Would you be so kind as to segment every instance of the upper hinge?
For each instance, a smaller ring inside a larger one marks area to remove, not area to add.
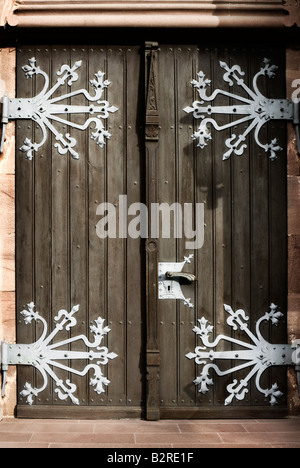
[[[63,65],[56,73],[58,77],[56,83],[51,87],[49,75],[39,67],[34,57],[29,60],[29,64],[22,67],[27,79],[40,75],[44,78],[44,88],[39,94],[31,98],[10,98],[4,96],[3,101],[1,122],[3,127],[0,152],[3,152],[5,136],[5,126],[9,120],[24,119],[30,119],[40,126],[43,136],[40,142],[32,142],[30,138],[26,138],[20,150],[26,154],[27,159],[32,160],[34,153],[42,147],[48,138],[48,132],[52,133],[56,142],[54,145],[60,155],[70,154],[74,159],[78,159],[79,155],[76,149],[77,140],[69,133],[63,134],[57,130],[54,124],[58,123],[70,128],[81,130],[85,130],[93,123],[95,127],[91,137],[101,149],[112,135],[105,128],[103,121],[107,119],[110,113],[116,112],[118,108],[110,105],[108,101],[103,99],[104,90],[112,83],[104,79],[105,73],[98,71],[90,81],[90,85],[94,90],[94,96],[84,89],[77,90],[55,97],[55,92],[64,85],[72,86],[79,78],[77,71],[82,65],[82,61],[77,61],[73,66]],[[71,100],[82,94],[88,100],[87,105],[78,105],[70,104]],[[85,122],[81,124],[72,122],[69,115],[80,114],[86,117]]]
[[[253,79],[251,88],[244,79],[245,74],[239,65],[230,66],[224,62],[220,61],[220,66],[225,72],[223,79],[230,87],[240,88],[241,93],[239,94],[220,89],[216,89],[211,95],[207,95],[207,90],[211,82],[201,70],[198,74],[197,79],[193,79],[191,83],[197,90],[200,99],[184,109],[185,113],[193,113],[194,118],[202,120],[198,129],[192,136],[192,139],[197,140],[200,148],[204,148],[212,138],[211,127],[218,131],[235,128],[241,125],[244,130],[240,135],[232,134],[225,142],[227,149],[223,154],[223,160],[227,160],[233,154],[241,156],[248,147],[247,137],[253,130],[256,144],[269,154],[271,160],[275,160],[282,149],[276,137],[269,143],[262,143],[259,136],[260,131],[268,121],[277,120],[293,121],[296,127],[298,146],[300,152],[299,125],[299,105],[288,99],[269,99],[262,94],[258,86],[258,78],[262,76],[274,78],[278,69],[277,65],[271,65],[270,60],[265,58],[263,66]],[[229,116],[229,123],[219,124],[216,117],[221,114]],[[218,103],[218,96],[229,99],[233,103],[227,106]]]

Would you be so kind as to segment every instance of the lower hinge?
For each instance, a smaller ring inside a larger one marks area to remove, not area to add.
[[[98,394],[105,392],[105,388],[110,382],[104,375],[100,366],[107,365],[109,361],[118,358],[116,354],[108,351],[108,347],[101,345],[105,337],[110,331],[110,327],[104,326],[105,320],[99,317],[90,325],[90,332],[95,341],[89,341],[88,337],[82,334],[68,339],[57,341],[57,336],[62,331],[68,331],[78,323],[74,316],[79,310],[79,306],[75,306],[70,312],[60,310],[54,320],[56,325],[52,332],[48,334],[48,324],[40,314],[34,310],[35,306],[33,302],[27,305],[28,309],[21,312],[26,325],[30,324],[34,321],[42,322],[43,330],[41,337],[33,344],[9,344],[5,341],[1,342],[2,397],[5,395],[6,374],[9,365],[32,366],[38,370],[43,378],[43,385],[39,388],[35,388],[27,381],[21,394],[26,400],[29,405],[33,405],[33,399],[47,387],[49,378],[56,384],[55,392],[60,400],[65,400],[69,397],[73,403],[79,405],[79,399],[73,395],[78,388],[69,379],[63,380],[55,374],[56,368],[66,371],[67,375],[73,374],[81,376],[87,375],[91,369],[95,374],[90,380],[90,385],[94,387],[94,391]],[[89,362],[82,370],[73,369],[71,363],[76,360]],[[83,342],[87,349],[86,351],[74,351],[78,342]]]
[[[291,344],[271,344],[263,338],[260,329],[261,325],[265,320],[276,326],[283,314],[277,310],[277,306],[272,303],[270,307],[270,312],[265,313],[256,323],[256,333],[251,332],[248,325],[249,318],[243,309],[235,311],[228,305],[224,305],[224,309],[229,316],[226,323],[235,331],[239,330],[245,334],[246,341],[222,334],[218,335],[213,342],[209,339],[215,328],[203,317],[198,320],[198,326],[194,327],[193,331],[200,339],[203,346],[197,346],[194,351],[186,355],[187,359],[194,360],[197,365],[202,365],[202,372],[194,381],[195,386],[199,386],[199,392],[205,394],[214,383],[212,376],[212,371],[220,377],[232,374],[237,377],[241,370],[243,377],[240,381],[236,378],[227,386],[228,396],[225,400],[225,406],[232,404],[234,397],[238,400],[244,400],[249,391],[249,382],[255,379],[256,389],[270,400],[270,405],[275,405],[282,394],[276,382],[268,389],[262,387],[261,377],[266,370],[275,366],[295,366],[297,376],[299,393],[300,397],[300,340],[296,340]]]
[[[56,326],[49,335],[47,322],[35,309],[34,303],[30,303],[27,310],[21,312],[27,325],[35,321],[42,322],[44,328],[40,338],[35,343],[27,344],[8,344],[5,340],[1,342],[0,350],[1,354],[0,359],[2,375],[2,398],[5,394],[6,374],[9,366],[32,366],[40,372],[43,378],[43,385],[39,388],[33,387],[30,383],[26,382],[21,396],[26,398],[27,404],[32,405],[35,398],[48,387],[49,376],[56,385],[55,392],[61,400],[71,399],[73,403],[79,405],[79,399],[73,395],[78,388],[69,379],[63,380],[56,375],[55,369],[59,369],[75,375],[85,376],[91,369],[95,374],[90,380],[90,384],[98,394],[105,392],[105,388],[110,382],[103,374],[100,366],[108,364],[110,360],[117,358],[116,354],[108,351],[107,347],[102,345],[103,338],[109,333],[110,328],[104,325],[105,320],[100,317],[90,325],[90,331],[95,340],[91,343],[86,335],[81,335],[60,341],[53,342],[61,330],[68,331],[78,323],[73,315],[79,311],[79,306],[74,306],[70,313],[62,309],[54,319]],[[295,366],[300,397],[300,339],[294,341],[290,344],[272,344],[266,341],[261,334],[260,327],[263,321],[267,321],[276,326],[283,315],[273,303],[269,311],[256,322],[256,334],[250,331],[247,323],[249,319],[244,310],[240,309],[235,312],[227,304],[223,307],[229,315],[227,322],[235,331],[239,329],[248,337],[246,341],[222,334],[217,336],[213,342],[209,340],[214,328],[204,317],[198,320],[199,326],[195,326],[193,330],[200,338],[203,346],[196,346],[195,351],[186,355],[187,359],[195,360],[196,365],[204,365],[201,373],[194,382],[199,388],[199,392],[205,394],[214,383],[210,374],[212,370],[220,377],[231,374],[237,375],[241,369],[244,376],[239,382],[236,378],[227,388],[229,395],[225,401],[225,405],[231,404],[234,397],[238,400],[243,400],[248,392],[248,385],[254,376],[257,390],[270,399],[270,404],[275,405],[282,394],[275,382],[269,390],[262,388],[260,380],[263,373],[269,368],[276,366]],[[147,366],[159,366],[159,353],[155,350],[150,350],[147,357]],[[84,360],[89,363],[81,370],[72,368],[71,363],[75,360]],[[87,347],[87,351],[76,351],[72,350],[80,340]],[[231,345],[231,350],[225,351],[223,346],[218,347],[221,342]],[[220,361],[229,363],[229,367],[221,368]],[[249,372],[246,377],[247,368]]]

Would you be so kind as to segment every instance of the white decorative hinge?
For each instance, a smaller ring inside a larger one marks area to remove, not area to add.
[[[104,91],[110,84],[109,80],[104,80],[105,73],[98,71],[90,82],[95,92],[93,96],[84,89],[76,90],[55,98],[55,92],[62,86],[66,84],[70,87],[79,79],[77,71],[81,66],[83,61],[77,61],[73,66],[63,65],[57,73],[58,78],[55,84],[51,88],[49,76],[38,66],[34,57],[29,60],[29,64],[22,67],[27,79],[40,75],[45,79],[44,88],[38,95],[32,98],[10,98],[4,95],[2,106],[2,135],[0,153],[2,153],[5,139],[5,126],[11,120],[30,119],[41,127],[43,138],[39,143],[33,142],[27,137],[20,150],[26,154],[27,159],[32,160],[34,153],[40,149],[47,140],[49,130],[53,135],[56,141],[55,146],[60,155],[64,155],[69,152],[74,159],[78,159],[79,155],[75,149],[76,139],[68,133],[64,135],[56,129],[54,123],[56,122],[70,128],[81,130],[85,130],[93,123],[95,127],[91,135],[91,139],[95,140],[98,146],[102,148],[111,135],[104,127],[103,121],[108,118],[109,114],[118,111],[117,107],[110,105],[108,101],[102,99]],[[70,99],[83,94],[88,102],[87,106],[71,105]],[[70,116],[77,114],[88,116],[83,124],[77,124],[71,121]]]
[[[79,400],[74,394],[77,388],[69,379],[63,380],[55,374],[56,367],[70,374],[85,376],[90,370],[94,371],[94,375],[90,380],[90,385],[94,387],[94,391],[99,394],[105,392],[105,388],[110,382],[104,375],[100,366],[106,365],[108,361],[117,358],[116,354],[108,351],[108,347],[102,346],[103,337],[109,333],[110,328],[104,326],[105,320],[100,317],[89,326],[95,342],[91,342],[84,334],[60,341],[53,341],[60,331],[64,330],[68,331],[78,323],[74,316],[79,311],[79,306],[72,307],[71,313],[61,309],[54,319],[56,325],[53,331],[47,336],[48,326],[44,318],[36,310],[33,302],[27,305],[28,309],[21,312],[26,325],[39,321],[43,323],[43,331],[40,338],[33,344],[8,344],[4,340],[1,344],[1,364],[3,377],[2,386],[2,398],[5,393],[6,373],[9,365],[19,365],[32,366],[38,370],[43,378],[43,385],[39,388],[33,387],[31,383],[26,382],[21,396],[25,397],[28,404],[32,406],[34,397],[36,397],[48,387],[48,379],[51,378],[56,386],[55,391],[61,401],[70,398],[73,404],[79,405]],[[90,362],[80,371],[73,368],[69,363],[75,360],[85,360]],[[69,348],[79,341],[83,341],[88,351],[74,351]]]
[[[263,321],[269,321],[273,325],[277,325],[279,320],[283,315],[273,303],[269,311],[256,322],[256,335],[249,330],[247,322],[250,318],[246,316],[245,311],[240,309],[234,312],[230,306],[224,304],[224,309],[229,315],[227,322],[235,331],[239,328],[248,337],[248,341],[242,341],[222,334],[217,336],[213,342],[209,341],[209,337],[213,332],[213,328],[203,316],[199,321],[199,326],[195,326],[193,330],[200,339],[203,346],[196,346],[195,351],[186,355],[187,359],[195,360],[196,365],[203,365],[202,372],[194,381],[195,385],[199,387],[199,392],[205,394],[214,383],[210,372],[214,371],[220,377],[248,369],[248,374],[239,381],[235,379],[227,388],[229,395],[225,401],[225,405],[231,404],[234,398],[238,400],[243,400],[249,391],[248,386],[251,379],[255,377],[255,382],[257,390],[270,400],[270,405],[275,405],[282,394],[276,382],[268,389],[262,388],[260,381],[262,374],[269,368],[273,366],[282,366],[295,365],[299,382],[300,362],[300,340],[294,341],[291,345],[285,344],[272,344],[266,341],[261,334],[260,327]],[[217,350],[220,341],[230,343],[234,349],[230,351]],[[228,367],[222,370],[221,361],[229,363],[235,362],[234,367]]]
[[[187,284],[190,284],[198,279],[191,273],[187,273],[181,272],[186,263],[190,264],[192,260],[194,255],[190,254],[188,257],[184,257],[184,262],[160,262],[158,268],[158,282],[159,294],[158,298],[163,300],[168,299],[178,299],[183,301],[185,306],[186,304],[191,308],[195,307],[192,303],[190,298],[186,298],[183,293],[181,287],[180,280]]]
[[[200,100],[183,109],[187,113],[193,113],[194,119],[202,119],[199,128],[191,137],[198,142],[198,147],[203,149],[212,138],[211,133],[211,126],[220,131],[241,125],[249,124],[246,130],[239,135],[233,134],[225,142],[227,150],[223,155],[223,160],[229,159],[232,154],[241,156],[247,147],[247,137],[253,130],[256,143],[268,153],[271,160],[276,160],[278,152],[282,150],[276,137],[269,143],[264,144],[260,141],[259,132],[266,122],[273,120],[284,120],[293,121],[295,125],[298,143],[298,148],[300,152],[299,123],[300,125],[299,103],[288,99],[269,99],[262,94],[258,87],[258,77],[263,76],[274,79],[278,66],[270,64],[270,60],[265,58],[263,66],[253,79],[252,89],[248,87],[242,77],[246,74],[237,64],[231,67],[221,60],[220,65],[225,71],[223,79],[231,87],[235,84],[245,91],[243,96],[223,90],[217,89],[208,97],[207,90],[211,83],[202,71],[198,72],[198,80],[192,79],[191,84],[197,89]],[[232,116],[231,122],[220,126],[215,117],[219,114]],[[234,104],[226,106],[216,103],[218,96],[224,96],[231,99]]]

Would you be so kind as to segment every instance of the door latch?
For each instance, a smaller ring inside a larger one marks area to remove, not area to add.
[[[295,365],[295,369],[297,377],[297,381],[299,396],[300,398],[300,339],[293,341],[291,347],[293,351],[293,355],[292,353],[293,358],[293,362]]]
[[[110,328],[104,325],[105,320],[99,317],[90,325],[90,332],[94,337],[94,341],[90,342],[87,336],[83,335],[74,336],[68,339],[53,342],[61,330],[68,331],[78,323],[74,316],[79,310],[79,306],[72,307],[71,313],[61,309],[54,319],[56,324],[52,332],[48,333],[48,325],[45,319],[35,309],[33,301],[21,313],[27,326],[34,321],[43,323],[43,331],[40,337],[35,343],[27,344],[9,344],[2,340],[1,346],[2,398],[5,394],[6,374],[9,365],[19,365],[32,366],[39,371],[43,379],[43,385],[39,388],[33,387],[31,383],[26,382],[24,388],[20,394],[26,398],[27,404],[32,405],[35,397],[45,390],[48,385],[49,377],[54,383],[56,392],[60,400],[70,399],[73,404],[80,405],[79,400],[74,394],[77,388],[68,377],[65,381],[54,372],[57,368],[66,372],[67,375],[74,374],[81,376],[88,374],[90,370],[94,371],[94,375],[90,380],[90,386],[94,386],[94,391],[98,394],[105,392],[105,388],[110,382],[104,375],[100,366],[106,364],[117,357],[115,353],[109,352],[108,348],[102,345],[103,338],[110,332]],[[87,351],[74,351],[69,348],[78,341],[82,341],[86,345]],[[88,362],[82,370],[74,369],[71,364],[74,360],[84,361]]]
[[[294,102],[293,106],[294,108],[294,114],[293,121],[295,128],[297,145],[298,151],[299,156],[300,154],[300,102]]]
[[[159,299],[178,299],[183,301],[185,305],[187,305],[191,308],[195,307],[192,303],[190,298],[186,298],[183,293],[181,288],[181,284],[191,284],[197,280],[196,276],[190,273],[182,272],[182,270],[186,263],[190,264],[194,254],[190,254],[188,257],[184,257],[184,262],[159,262],[158,273]]]
[[[1,393],[3,399],[5,395],[6,378],[6,376],[8,369],[8,346],[5,340],[0,343],[0,350],[1,354],[0,355],[0,359],[2,375],[2,386]]]
[[[4,153],[3,152],[4,145],[5,139],[6,130],[6,126],[8,122],[8,100],[6,95],[4,95],[2,102],[2,115],[1,119],[2,129],[2,133],[0,145],[0,154]]]

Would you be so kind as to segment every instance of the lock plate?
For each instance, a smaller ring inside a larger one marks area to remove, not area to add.
[[[178,299],[183,301],[185,306],[186,304],[191,308],[195,307],[192,303],[190,298],[186,298],[183,293],[179,281],[175,277],[173,278],[168,277],[167,273],[172,271],[172,274],[176,272],[181,273],[183,268],[186,263],[191,263],[191,259],[193,258],[193,254],[190,254],[189,257],[184,257],[184,262],[160,262],[158,268],[158,287],[159,292],[158,298],[162,300],[171,299]]]

